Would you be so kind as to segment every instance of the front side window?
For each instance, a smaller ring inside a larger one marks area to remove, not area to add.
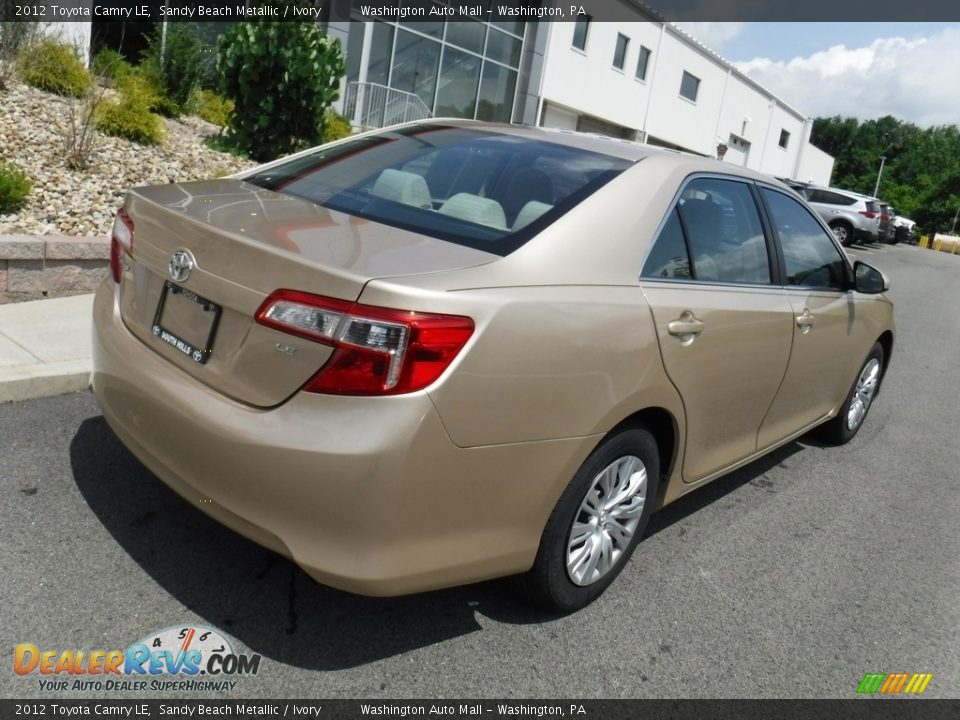
[[[684,71],[682,77],[680,89],[680,95],[685,98],[693,102],[696,102],[698,94],[700,81],[698,78],[688,72]]]
[[[616,69],[623,70],[625,65],[626,58],[629,42],[629,38],[628,38],[622,34],[618,34],[614,54],[613,65]]]
[[[243,178],[248,182],[273,191],[295,196],[333,210],[506,256],[627,168],[629,161],[599,153],[507,134],[427,123],[360,138],[332,147],[324,147]]]
[[[738,181],[699,177],[688,184],[654,244],[643,269],[643,276],[651,278],[693,279],[712,282],[758,284],[769,284],[771,279],[769,257],[758,210],[748,185]]]
[[[762,192],[780,241],[785,263],[786,285],[846,290],[845,263],[831,236],[802,204],[784,194],[764,187]]]
[[[578,21],[574,23],[573,47],[585,52],[590,22],[590,19],[583,21]]]

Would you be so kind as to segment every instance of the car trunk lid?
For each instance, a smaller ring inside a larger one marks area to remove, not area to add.
[[[266,407],[282,403],[316,373],[332,353],[329,347],[257,324],[253,317],[266,296],[279,288],[289,288],[349,301],[357,300],[365,284],[376,277],[420,274],[473,266],[497,260],[495,255],[326,209],[308,201],[256,187],[241,180],[227,179],[132,189],[125,204],[134,226],[133,256],[124,258],[120,296],[121,316],[132,333],[179,368],[221,392],[247,404]],[[185,278],[178,275],[187,266]]]

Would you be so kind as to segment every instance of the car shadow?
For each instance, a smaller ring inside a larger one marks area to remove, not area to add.
[[[163,484],[124,447],[101,416],[84,420],[70,443],[70,459],[74,479],[83,499],[118,544],[161,588],[203,621],[228,633],[270,660],[308,669],[329,670],[351,668],[480,631],[477,615],[512,624],[550,623],[562,617],[536,609],[518,598],[503,580],[396,598],[366,598],[319,585],[290,561],[246,539],[206,516]],[[803,447],[793,443],[675,502],[652,517],[648,534],[656,534],[761,476]]]

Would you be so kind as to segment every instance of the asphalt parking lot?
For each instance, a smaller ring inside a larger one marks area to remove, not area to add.
[[[898,333],[891,370],[863,430],[849,446],[832,449],[806,437],[676,503],[654,517],[648,536],[616,584],[590,608],[565,618],[547,616],[523,605],[502,581],[397,599],[364,599],[319,586],[290,563],[223,528],[176,496],[142,467],[113,436],[88,392],[0,406],[0,630],[6,650],[26,641],[49,649],[121,649],[161,627],[196,625],[220,628],[241,648],[264,656],[259,675],[239,680],[234,697],[852,697],[865,672],[933,672],[926,697],[960,696],[960,257],[908,247],[855,248],[851,253],[887,271],[892,280]],[[15,676],[9,654],[0,671],[2,698],[88,698],[110,694],[41,691],[37,675]]]

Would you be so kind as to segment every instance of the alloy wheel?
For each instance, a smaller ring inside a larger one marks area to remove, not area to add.
[[[573,519],[573,523],[568,536],[566,566],[569,578],[575,585],[584,586],[592,584],[604,577],[618,564],[629,547],[644,509],[648,484],[646,468],[638,456],[628,455],[616,459],[596,475]]]
[[[880,371],[880,361],[876,358],[871,358],[864,367],[858,379],[847,413],[847,428],[854,431],[863,422],[878,386]]]

